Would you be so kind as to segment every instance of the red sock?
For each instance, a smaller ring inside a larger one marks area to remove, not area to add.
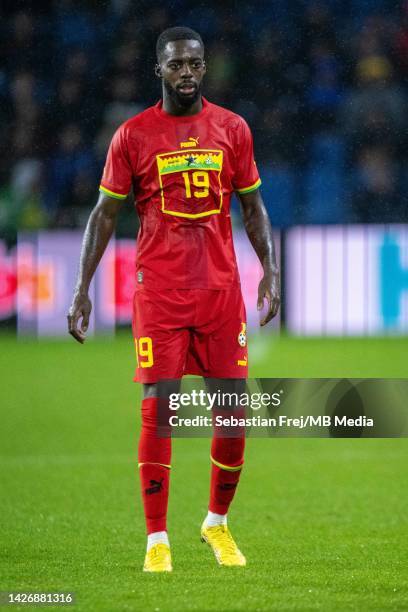
[[[171,452],[171,437],[159,437],[158,426],[157,409],[159,400],[155,398],[147,398],[142,401],[142,424],[138,455],[142,495],[147,532],[149,534],[154,532],[167,530],[166,524],[168,501]]]
[[[230,505],[233,499],[239,480],[244,460],[244,455],[245,439],[244,432],[238,437],[221,437],[219,432],[215,431],[211,448],[211,459],[213,463],[211,473],[210,494],[209,511],[219,514],[227,514]]]

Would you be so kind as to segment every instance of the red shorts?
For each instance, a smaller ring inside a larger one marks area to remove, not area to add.
[[[135,341],[137,365],[134,380],[143,383],[152,383],[167,379],[178,379],[186,374],[190,374],[214,378],[246,378],[248,370],[246,331],[246,315],[240,285],[234,285],[230,289],[222,290],[188,289],[172,289],[160,292],[144,288],[137,289],[134,296],[133,309],[133,333]]]

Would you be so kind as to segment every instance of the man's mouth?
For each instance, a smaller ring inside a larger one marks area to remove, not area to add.
[[[196,84],[192,83],[183,83],[177,87],[178,91],[185,95],[191,95],[196,92],[197,88]]]

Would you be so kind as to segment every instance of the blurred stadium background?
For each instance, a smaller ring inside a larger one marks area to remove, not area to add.
[[[129,201],[120,219],[115,243],[110,245],[92,286],[94,309],[91,333],[101,332],[83,348],[67,337],[65,317],[73,288],[84,224],[97,196],[97,188],[110,138],[119,124],[158,99],[160,86],[153,74],[155,39],[164,27],[187,24],[203,34],[209,68],[204,93],[211,100],[244,115],[253,130],[264,198],[274,226],[283,269],[282,320],[259,333],[255,301],[259,267],[243,232],[237,206],[234,210],[235,241],[251,329],[251,376],[274,377],[408,377],[408,283],[407,142],[408,2],[393,0],[308,0],[172,2],[71,0],[1,1],[0,10],[0,284],[1,456],[3,565],[1,589],[77,590],[80,610],[230,610],[233,600],[234,610],[400,610],[408,608],[406,569],[406,440],[249,440],[247,468],[232,516],[235,532],[251,563],[245,576],[228,575],[220,592],[219,570],[192,537],[205,511],[208,483],[208,440],[175,440],[175,470],[170,512],[177,573],[152,587],[140,572],[144,543],[140,505],[135,502],[135,464],[139,387],[131,383],[135,355],[129,326],[133,285],[134,240],[138,222]]]
[[[208,98],[243,115],[253,128],[266,199],[274,223],[280,227],[303,223],[396,222],[406,219],[407,201],[407,145],[408,3],[394,0],[346,0],[250,2],[214,1],[191,3],[185,0],[175,0],[159,5],[147,1],[113,0],[68,0],[31,2],[3,0],[1,4],[0,53],[1,136],[1,208],[0,231],[13,237],[17,229],[82,227],[94,200],[108,144],[117,125],[157,100],[160,86],[153,74],[155,40],[159,32],[170,24],[187,24],[203,33],[209,67],[204,90]],[[119,231],[133,237],[134,224],[125,220]]]

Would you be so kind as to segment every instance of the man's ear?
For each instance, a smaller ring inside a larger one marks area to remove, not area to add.
[[[156,64],[155,67],[154,71],[156,76],[160,78],[162,77],[162,73],[161,68],[159,64]]]
[[[205,74],[207,70],[207,66],[205,60],[203,60],[203,69],[204,67],[203,73]]]

